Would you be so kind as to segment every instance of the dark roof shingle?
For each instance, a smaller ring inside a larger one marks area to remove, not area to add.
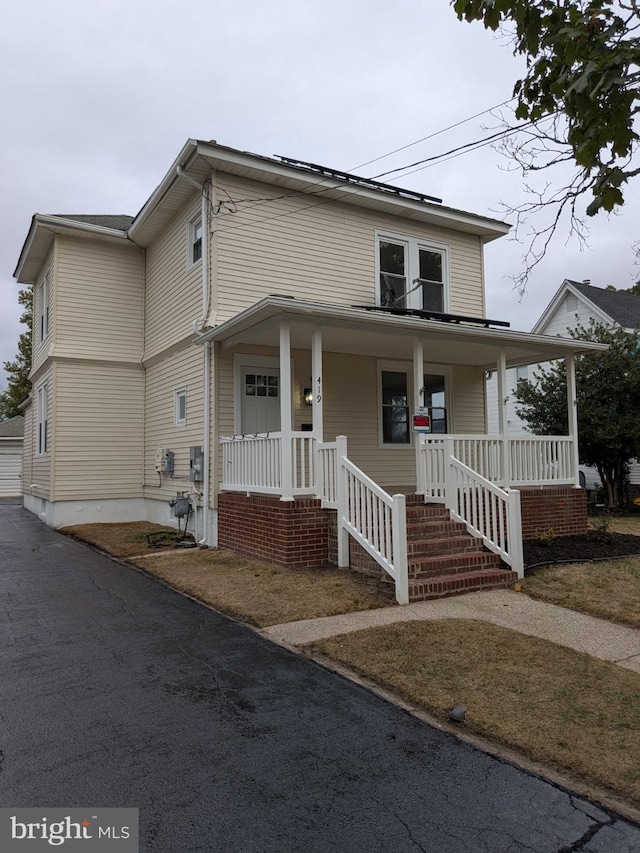
[[[134,217],[126,215],[89,215],[67,214],[51,214],[54,216],[61,218],[114,229],[126,232],[133,221]]]
[[[24,416],[18,415],[6,421],[0,422],[0,438],[19,438],[23,437],[24,431]]]
[[[608,315],[618,324],[624,328],[633,328],[640,327],[640,296],[624,291],[616,291],[599,288],[583,282],[568,280],[570,284]]]

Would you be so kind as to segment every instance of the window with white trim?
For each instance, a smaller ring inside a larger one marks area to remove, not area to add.
[[[448,267],[448,247],[413,238],[390,234],[378,233],[377,241],[378,303],[382,306],[417,309],[438,312],[447,312],[449,308]]]
[[[405,445],[410,444],[408,382],[409,378],[407,371],[396,371],[382,369],[380,373],[382,432],[382,444]]]
[[[202,241],[203,237],[202,215],[198,214],[191,218],[188,223],[188,238],[187,242],[188,262],[188,266],[193,266],[201,260],[203,247]]]
[[[174,417],[174,422],[175,426],[184,426],[186,423],[186,388],[183,387],[175,390],[174,399],[175,412]]]
[[[49,333],[50,321],[50,291],[49,274],[46,273],[39,285],[37,293],[39,325],[39,339],[41,342],[45,340]]]
[[[48,451],[48,389],[47,385],[42,385],[37,392],[37,411],[36,454],[39,456],[45,455]]]
[[[380,447],[407,446],[413,443],[412,413],[419,406],[425,406],[431,419],[431,434],[447,434],[451,428],[451,420],[450,416],[452,372],[448,366],[425,364],[419,398],[414,400],[412,367],[407,362],[378,361],[378,399],[379,439]]]

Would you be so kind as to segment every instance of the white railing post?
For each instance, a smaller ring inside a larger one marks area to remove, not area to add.
[[[454,509],[456,502],[456,495],[455,476],[451,461],[454,455],[454,442],[452,438],[447,436],[443,440],[444,448],[444,469],[445,491],[445,507],[450,510]]]
[[[571,354],[565,358],[566,365],[567,387],[568,423],[568,432],[571,439],[571,452],[570,456],[573,480],[576,488],[580,487],[579,467],[578,427],[577,410],[576,384],[575,367],[575,356]]]
[[[393,562],[396,575],[395,579],[396,599],[400,605],[409,604],[408,573],[407,548],[406,497],[400,493],[393,496],[392,519],[393,554]]]
[[[294,499],[293,490],[293,451],[292,418],[292,384],[291,361],[290,328],[288,321],[283,319],[280,323],[279,335],[280,389],[281,437],[281,501],[289,501]]]
[[[508,493],[507,511],[508,517],[508,526],[507,531],[509,552],[511,559],[511,569],[516,572],[519,579],[524,578],[524,567],[521,510],[520,491],[511,489]]]
[[[347,456],[347,436],[337,436],[336,441],[336,490],[337,512],[337,532],[338,566],[344,568],[349,566],[349,534],[345,524],[348,502],[346,470],[342,462]]]

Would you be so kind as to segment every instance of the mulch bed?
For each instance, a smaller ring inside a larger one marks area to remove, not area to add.
[[[640,556],[640,536],[616,533],[607,533],[607,542],[597,535],[558,537],[548,543],[543,543],[538,540],[528,540],[524,542],[524,560],[526,569],[540,563],[566,562],[567,561],[578,562],[595,559],[604,559],[636,555]]]

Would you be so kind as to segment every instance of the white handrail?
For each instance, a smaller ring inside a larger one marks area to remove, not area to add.
[[[446,476],[446,505],[453,519],[463,522],[470,534],[481,537],[487,548],[500,556],[521,579],[524,575],[520,495],[519,491],[510,489],[505,490],[495,485],[453,456],[449,454]]]
[[[346,568],[349,564],[348,536],[350,536],[362,546],[394,580],[397,602],[403,605],[409,602],[406,532],[406,500],[404,495],[389,495],[346,457],[346,437],[338,437],[337,442],[337,473],[338,565]]]
[[[317,489],[316,480],[316,467],[315,438],[307,432],[294,432],[289,434],[290,442],[285,441],[281,432],[233,436],[220,438],[223,458],[223,467],[221,489],[226,490],[249,491],[266,494],[283,494],[283,454],[288,452],[291,463],[292,489],[294,495],[314,495]],[[288,449],[283,449],[283,445],[288,445]]]

